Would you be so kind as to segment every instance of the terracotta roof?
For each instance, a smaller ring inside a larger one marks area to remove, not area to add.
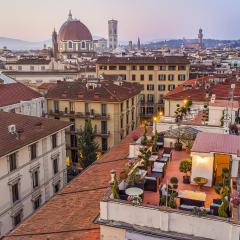
[[[51,61],[50,59],[40,58],[22,58],[14,62],[11,62],[5,64],[7,65],[49,65]]]
[[[113,168],[119,173],[128,161],[127,157],[129,152],[129,144],[132,140],[133,135],[143,133],[143,128],[139,128],[126,137],[121,143],[115,146],[99,160],[97,161],[88,168],[79,176],[70,182],[61,192],[57,194],[44,205],[34,214],[23,222],[21,225],[11,232],[9,236],[5,237],[4,239],[70,239],[93,240],[100,240],[100,235],[99,226],[92,223],[99,214],[100,200],[109,188],[110,172]]]
[[[143,86],[137,83],[131,83],[123,81],[122,85],[118,85],[111,81],[100,81],[98,84],[94,83],[95,87],[93,89],[87,88],[87,81],[76,81],[74,82],[59,82],[55,88],[49,90],[46,96],[47,99],[65,99],[69,100],[88,101],[95,101],[120,102],[137,95],[141,92]]]
[[[0,84],[0,107],[1,107],[18,103],[21,101],[29,101],[29,100],[41,97],[41,94],[24,85],[20,83],[13,83],[9,84]]]
[[[92,36],[89,30],[83,23],[78,20],[72,20],[70,21],[66,21],[61,27],[59,33],[59,39],[62,41],[69,41],[67,40],[78,41],[87,40],[92,41]]]
[[[57,120],[28,116],[20,114],[10,113],[4,112],[0,112],[0,157],[5,155],[20,148],[30,144],[38,140],[54,133],[58,131],[71,125],[70,123],[64,122]],[[10,134],[8,131],[8,126],[15,123],[18,134],[18,138],[16,134]]]
[[[235,135],[221,134],[212,133],[200,132],[197,136],[193,146],[192,148],[192,152],[199,152],[208,153],[213,152],[231,154],[235,154],[239,156],[240,156],[240,137]]]
[[[225,107],[225,108],[229,106],[230,107],[237,109],[239,108],[239,102],[237,101],[233,101],[232,104],[227,100],[217,100],[217,99],[213,102],[209,102],[209,106],[218,107]]]
[[[111,57],[101,56],[103,57],[99,57],[96,62],[98,64],[190,64],[187,58],[183,56],[177,56],[151,57]]]
[[[45,83],[41,84],[39,87],[38,85],[38,89],[47,90],[55,88],[57,85],[57,83]]]

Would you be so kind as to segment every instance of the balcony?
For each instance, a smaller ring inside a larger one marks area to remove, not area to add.
[[[109,120],[110,118],[110,114],[90,113],[92,112],[81,112],[69,111],[71,112],[65,111],[56,111],[50,110],[49,112],[49,116],[62,117],[78,118],[82,118],[86,119],[91,118],[89,119],[104,120]]]
[[[104,130],[100,131],[96,131],[96,136],[105,137],[109,137],[110,133],[110,131],[109,130],[103,131]]]

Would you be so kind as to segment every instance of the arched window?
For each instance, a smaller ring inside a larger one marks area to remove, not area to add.
[[[70,40],[68,43],[68,48],[72,48],[73,46],[72,42]]]

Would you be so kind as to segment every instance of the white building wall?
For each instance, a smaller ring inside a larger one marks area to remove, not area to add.
[[[22,101],[18,103],[15,104],[2,107],[0,107],[0,111],[10,112],[14,112],[20,114],[31,116],[42,117],[44,111],[46,111],[46,105],[44,97],[40,97],[40,98],[33,99],[28,101]]]
[[[37,158],[33,160],[30,160],[30,149],[28,145],[16,151],[17,155],[17,169],[11,172],[9,170],[8,156],[0,157],[0,187],[1,191],[0,212],[0,237],[6,234],[14,227],[12,215],[22,209],[22,220],[23,220],[34,212],[33,205],[33,199],[38,196],[41,196],[41,205],[54,195],[54,185],[59,182],[60,189],[66,184],[67,180],[65,159],[66,159],[65,130],[62,130],[57,133],[57,147],[52,150],[51,143],[51,136],[37,140]],[[19,177],[19,196],[20,200],[13,204],[12,202],[11,183]],[[33,189],[32,182],[32,173],[33,169],[38,169],[39,174],[38,178],[39,182],[39,187]],[[58,173],[54,176],[53,167],[53,159],[57,157],[58,159]]]

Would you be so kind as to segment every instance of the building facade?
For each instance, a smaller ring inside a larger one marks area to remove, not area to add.
[[[164,99],[165,94],[174,89],[179,85],[189,78],[189,72],[190,64],[186,57],[178,56],[168,56],[164,57],[99,57],[97,61],[96,66],[97,76],[104,75],[116,75],[120,76],[124,80],[130,82],[135,82],[139,83],[143,85],[144,89],[141,94],[141,117],[146,118],[150,117],[159,111],[162,111],[164,107]]]
[[[4,236],[16,226],[30,215],[48,200],[65,185],[67,181],[66,166],[65,162],[66,156],[65,129],[69,124],[52,120],[27,116],[11,113],[0,112],[0,118],[1,122],[0,131],[0,186],[1,191],[0,214],[0,236]]]
[[[108,38],[109,42],[109,49],[112,50],[116,49],[118,46],[118,21],[113,19],[108,21],[108,30],[109,40]]]
[[[77,137],[80,129],[83,129],[86,119],[91,119],[92,125],[96,132],[97,137],[96,139],[101,151],[104,152],[118,143],[127,135],[139,125],[139,117],[140,99],[141,85],[134,83],[104,81],[92,83],[84,81],[80,82],[66,83],[59,83],[57,87],[49,90],[46,96],[48,113],[49,117],[71,122],[73,125],[67,136],[67,146],[68,154],[71,158],[73,162],[78,162],[78,153],[79,149],[77,141]]]

